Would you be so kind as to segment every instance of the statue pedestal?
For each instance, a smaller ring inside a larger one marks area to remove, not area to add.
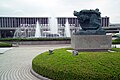
[[[110,35],[72,35],[71,38],[71,45],[73,49],[80,51],[108,51],[106,50],[111,49],[112,41],[112,36]]]

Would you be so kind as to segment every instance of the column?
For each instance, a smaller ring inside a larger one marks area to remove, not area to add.
[[[108,20],[108,28],[109,26],[109,17],[107,18]]]
[[[14,27],[14,26],[13,23],[14,25],[13,20],[14,20],[12,16],[12,27]]]
[[[105,19],[105,27],[107,27],[107,16]]]
[[[105,27],[105,19],[104,17],[102,23],[103,21],[103,27]]]
[[[18,17],[16,17],[16,26],[18,29]]]
[[[20,16],[20,27],[22,22],[22,21]]]
[[[8,27],[11,28],[11,19],[10,21],[11,17],[9,17],[8,20]]]
[[[1,19],[2,23],[1,24],[1,29],[3,26],[3,16]]]
[[[61,27],[63,23],[63,18],[61,18]]]
[[[5,29],[6,25],[5,16],[3,19],[3,26]]]
[[[34,18],[30,19],[32,20],[32,24],[34,24],[35,20],[34,22]]]
[[[16,22],[16,18],[14,16],[14,26],[12,27],[16,28],[17,27]]]
[[[25,26],[27,24],[26,20],[26,16],[24,19],[25,24],[24,22]]]
[[[6,27],[8,27],[8,17],[6,17]]]
[[[8,27],[9,26],[8,19],[10,17],[7,17],[7,26],[5,27]]]

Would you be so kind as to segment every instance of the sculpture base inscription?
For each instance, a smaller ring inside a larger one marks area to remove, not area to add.
[[[110,35],[72,35],[71,38],[71,45],[73,49],[81,51],[106,51],[104,50],[108,51],[106,50],[111,49],[112,40],[112,36]]]

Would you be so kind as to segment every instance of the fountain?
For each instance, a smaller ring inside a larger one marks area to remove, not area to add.
[[[26,38],[27,36],[27,28],[22,26],[23,27],[20,27],[15,30],[13,38]]]
[[[54,34],[58,34],[58,31],[57,20],[56,18],[52,16],[49,20],[50,24],[50,32]]]
[[[66,19],[65,29],[65,33],[66,37],[71,37],[70,32],[70,27],[68,21],[68,19]]]
[[[46,35],[43,37],[52,38],[56,38],[60,37],[60,33],[59,35],[58,32],[57,19],[56,18],[52,16],[52,17],[49,18],[50,30],[51,31],[46,31],[42,32]]]
[[[14,38],[33,38],[35,34],[34,30],[34,26],[33,25],[23,24],[19,24],[21,25],[17,28],[16,29],[14,33],[13,39]]]
[[[35,34],[35,38],[37,38],[41,37],[41,34],[39,22],[37,20],[36,25]]]

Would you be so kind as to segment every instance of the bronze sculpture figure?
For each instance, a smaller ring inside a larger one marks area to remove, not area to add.
[[[82,29],[78,32],[77,33],[73,33],[78,35],[80,35],[78,34],[83,35],[104,35],[107,33],[102,29],[101,22],[101,12],[100,14],[99,9],[91,10],[92,9],[88,10],[82,10],[78,12],[76,11],[74,11],[74,16],[77,16],[78,21]]]

